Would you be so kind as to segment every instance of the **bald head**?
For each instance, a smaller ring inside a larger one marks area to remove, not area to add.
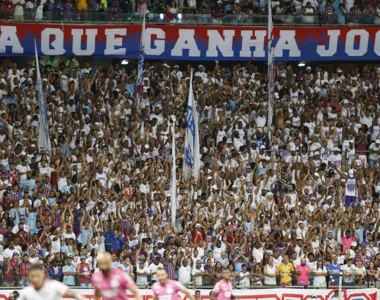
[[[98,266],[101,272],[103,272],[103,274],[108,275],[111,270],[112,261],[112,257],[110,253],[106,252],[105,252],[101,254],[98,259]]]

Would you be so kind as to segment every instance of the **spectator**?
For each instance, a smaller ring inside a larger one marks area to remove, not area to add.
[[[22,262],[19,264],[18,269],[19,282],[20,286],[24,287],[29,285],[30,283],[30,281],[28,277],[29,268],[31,264],[29,262],[29,256],[28,254],[24,254]]]
[[[332,7],[332,5],[331,1],[327,1],[326,3],[326,7],[324,9],[322,13],[325,19],[325,21],[324,19],[325,24],[330,24],[334,23],[334,21],[336,14],[334,7]]]
[[[364,21],[365,24],[373,24],[374,22],[374,15],[375,13],[374,8],[373,8],[371,3],[367,1],[366,6],[363,11]]]
[[[113,0],[111,5],[108,9],[109,14],[111,22],[112,21],[117,21],[119,17],[118,18],[120,12],[122,12],[120,7],[118,6],[118,2],[117,0]]]
[[[294,266],[289,262],[289,258],[286,254],[283,258],[283,260],[278,267],[278,272],[280,275],[280,279],[282,287],[287,287],[292,285],[292,275],[294,271]]]
[[[307,288],[308,287],[310,282],[309,277],[312,271],[312,268],[308,265],[306,263],[306,259],[304,258],[301,259],[301,264],[296,266],[295,268],[295,272],[297,275],[297,285],[302,286]]]
[[[148,276],[150,276],[150,272],[144,261],[140,261],[138,264],[136,271],[137,276],[136,283],[139,286],[147,286],[148,284]]]
[[[52,265],[49,266],[48,270],[49,278],[54,280],[61,281],[62,279],[62,269],[59,265],[59,263],[57,259],[55,259],[52,261]]]
[[[342,266],[343,276],[343,286],[347,287],[348,286],[354,286],[355,284],[355,276],[356,274],[355,267],[352,262],[352,258],[348,258],[346,264]]]
[[[226,15],[226,12],[223,5],[223,1],[222,0],[218,0],[218,1],[215,7],[213,8],[211,13],[214,18],[213,22],[218,24],[222,22],[221,21],[220,19]]]
[[[357,0],[355,0],[353,6],[349,9],[349,13],[351,17],[350,23],[359,23],[359,18],[362,14],[362,11]],[[365,149],[365,140],[363,139],[363,135],[357,137],[358,139],[356,142],[356,144],[361,145],[361,147]]]
[[[2,15],[4,19],[10,19],[14,14],[15,7],[13,3],[9,0],[5,0],[5,1],[1,3],[1,7]]]
[[[23,0],[12,0],[12,1],[14,5],[14,20],[17,21],[23,21],[24,19],[24,11],[25,1]]]
[[[77,266],[77,270],[78,278],[80,286],[87,287],[91,286],[91,266],[86,262],[86,258],[85,256],[81,256],[80,258],[80,262]]]
[[[62,268],[63,283],[69,286],[75,286],[75,278],[77,274],[76,268],[73,264],[72,260],[73,256],[70,252],[66,257],[66,263]]]
[[[303,16],[303,21],[306,23],[314,23],[314,16],[316,12],[314,7],[312,6],[310,1],[309,0],[306,4],[306,6],[303,6],[303,11],[302,13],[304,17]]]
[[[328,274],[326,267],[324,265],[323,259],[319,258],[321,259],[318,259],[316,267],[313,271],[314,279],[313,283],[313,287],[320,288],[326,288],[326,277]]]

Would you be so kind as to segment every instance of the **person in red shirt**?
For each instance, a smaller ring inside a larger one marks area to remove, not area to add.
[[[6,0],[1,4],[1,8],[2,14],[3,19],[8,19],[12,16],[13,16],[14,9],[14,5],[10,0]]]
[[[206,236],[204,230],[202,230],[202,226],[198,223],[197,223],[194,228],[191,232],[192,236],[192,239],[194,243],[198,243],[201,240],[205,241],[206,240]]]

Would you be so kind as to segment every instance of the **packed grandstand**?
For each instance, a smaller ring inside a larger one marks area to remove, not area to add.
[[[194,57],[188,61],[138,59],[143,50],[133,60],[121,59],[128,51],[120,51],[125,40],[119,44],[120,32],[106,35],[86,29],[87,49],[77,26],[72,29],[72,43],[66,36],[69,29],[55,27],[35,42],[40,54],[69,51],[99,56],[98,43],[111,58],[57,55],[33,57],[3,57],[8,54],[29,55],[34,52],[32,35],[23,34],[25,23],[16,30],[12,26],[24,20],[82,22],[133,22],[134,13],[146,16],[147,22],[234,23],[244,20],[235,16],[254,16],[267,22],[267,1],[154,1],[51,1],[3,0],[0,17],[12,22],[0,24],[0,181],[0,287],[24,287],[30,284],[29,267],[33,264],[42,264],[47,277],[71,286],[92,287],[92,275],[99,272],[98,259],[103,252],[112,252],[112,266],[129,274],[140,288],[149,287],[157,281],[155,271],[164,268],[169,277],[192,289],[212,288],[223,277],[223,270],[231,270],[233,287],[242,290],[261,287],[337,288],[341,280],[343,287],[380,288],[380,206],[380,66],[370,62],[305,63],[294,59],[298,56],[312,57],[311,45],[315,46],[320,57],[364,56],[372,61],[379,51],[376,28],[346,30],[345,51],[335,29],[319,35],[330,38],[329,44],[299,44],[299,37],[282,34],[277,39],[277,55],[282,51],[293,62],[273,61],[273,76],[262,61],[255,61],[254,54],[265,56],[263,35],[256,31],[256,39],[240,30],[242,48],[237,52],[224,31],[223,43],[214,32],[206,55],[232,54],[227,61],[196,61],[194,53],[199,53],[200,60],[206,57],[197,37],[192,45],[182,32],[177,36],[180,46],[172,46],[171,55]],[[314,24],[377,23],[379,3],[351,1],[282,1],[271,1],[274,23]],[[197,145],[198,161],[188,147],[189,131],[200,140]],[[146,46],[147,51],[160,50],[159,37],[156,30],[156,40]],[[34,24],[28,29],[36,35],[42,28]],[[199,170],[196,174],[187,168],[196,164]],[[186,9],[194,14],[182,13]]]

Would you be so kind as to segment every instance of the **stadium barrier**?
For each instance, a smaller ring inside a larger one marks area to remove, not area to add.
[[[291,288],[287,289],[275,289],[267,290],[269,289],[246,290],[234,290],[233,294],[243,300],[303,300],[314,299],[323,300],[338,299],[335,294],[337,290],[331,289],[294,289]],[[379,294],[375,288],[371,288],[369,289],[362,289],[358,290],[352,289],[347,289],[343,290],[343,295],[342,300],[380,300]],[[73,289],[82,294],[88,299],[93,299],[93,289]],[[143,300],[153,300],[152,291],[148,289],[142,289],[141,292],[143,296]],[[0,290],[0,300],[8,300],[8,296],[14,290],[11,289],[7,290]],[[202,299],[209,299],[210,289],[208,290],[200,290]],[[181,297],[181,300],[186,300],[187,297]],[[133,296],[128,294],[129,298],[133,298]]]

